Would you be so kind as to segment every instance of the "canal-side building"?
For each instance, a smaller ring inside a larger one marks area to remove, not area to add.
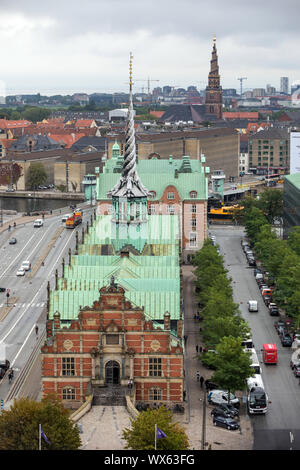
[[[86,396],[93,393],[94,403],[122,404],[129,379],[133,381],[135,403],[152,404],[173,404],[182,402],[184,381],[183,358],[184,349],[183,334],[183,304],[181,294],[180,245],[180,230],[178,214],[148,214],[148,200],[151,192],[137,171],[132,100],[132,81],[130,72],[130,100],[127,121],[125,157],[117,157],[121,171],[107,188],[106,197],[110,202],[111,212],[94,214],[86,231],[82,231],[81,244],[77,236],[75,254],[69,253],[68,262],[63,261],[61,279],[56,272],[56,285],[53,291],[48,290],[47,340],[42,349],[42,386],[43,396],[53,392],[69,407],[76,408],[84,402]],[[101,184],[102,192],[106,190]]]

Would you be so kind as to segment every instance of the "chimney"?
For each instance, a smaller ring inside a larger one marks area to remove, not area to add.
[[[166,330],[170,330],[170,314],[167,310],[164,314],[164,329]]]
[[[56,312],[53,317],[54,319],[54,330],[56,330],[60,329],[60,313],[58,312]]]

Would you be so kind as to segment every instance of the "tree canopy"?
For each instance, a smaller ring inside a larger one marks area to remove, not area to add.
[[[157,450],[187,450],[189,447],[188,439],[185,431],[183,427],[177,423],[172,421],[173,419],[173,413],[163,406],[156,409],[149,409],[144,412],[140,412],[136,420],[131,419],[131,428],[125,428],[123,431],[123,438],[126,442],[125,449],[140,450],[155,450],[155,425],[164,432],[166,438],[157,439]]]
[[[44,166],[41,162],[35,162],[30,165],[28,173],[28,177],[27,184],[30,189],[36,189],[39,185],[43,185],[47,180],[48,176]]]
[[[50,444],[46,443],[42,438],[41,442],[42,450],[76,450],[80,447],[81,442],[77,425],[69,419],[69,412],[57,398],[49,395],[40,402],[35,401],[28,398],[23,398],[16,400],[9,410],[3,410],[0,415],[0,450],[39,450],[39,426],[40,424]]]

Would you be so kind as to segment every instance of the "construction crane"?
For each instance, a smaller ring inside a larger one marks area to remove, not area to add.
[[[236,79],[240,81],[240,95],[242,98],[242,86],[243,80],[245,80],[248,78],[246,77],[241,77]]]
[[[134,81],[145,81],[143,82],[147,81],[148,87],[147,85],[148,91],[148,95],[150,95],[150,83],[153,82],[159,82],[159,80],[154,79],[150,79],[148,76],[148,79],[138,79]]]

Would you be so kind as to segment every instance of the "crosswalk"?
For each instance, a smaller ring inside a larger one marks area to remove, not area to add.
[[[39,303],[14,303],[13,306],[16,307],[42,307],[46,305],[46,302],[41,302]],[[0,304],[0,308],[2,307],[6,307],[7,305],[7,303],[2,303]],[[10,304],[9,304],[10,306],[12,305]]]

